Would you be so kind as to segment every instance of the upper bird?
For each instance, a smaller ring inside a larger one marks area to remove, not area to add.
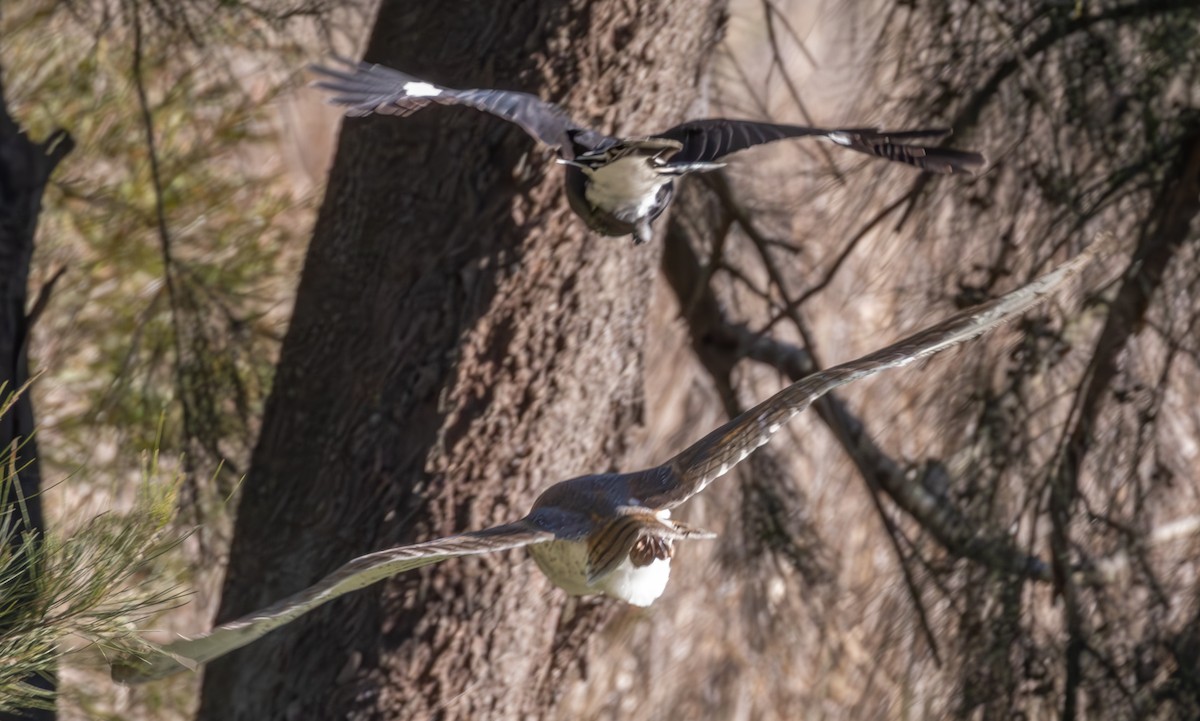
[[[941,138],[950,134],[948,128],[885,132],[875,128],[831,129],[730,119],[696,119],[646,137],[616,138],[576,123],[561,107],[524,92],[492,89],[459,90],[432,84],[391,68],[337,58],[342,67],[312,66],[314,72],[326,78],[313,84],[331,93],[330,102],[347,107],[346,115],[363,116],[373,113],[406,116],[434,103],[467,106],[515,123],[540,143],[555,150],[566,169],[566,193],[571,206],[592,230],[611,236],[632,235],[635,245],[647,242],[652,236],[652,223],[668,206],[674,193],[674,179],[685,174],[716,169],[727,155],[761,144],[794,137],[820,137],[851,150],[914,166],[927,172],[943,174],[974,173],[987,162],[979,153],[908,143],[912,140]]]
[[[221,625],[198,637],[174,641],[143,658],[121,658],[112,665],[115,680],[139,683],[198,666],[245,645],[337,597],[399,573],[455,557],[527,547],[537,565],[554,584],[575,595],[602,594],[647,607],[665,591],[675,541],[713,536],[670,519],[670,511],[700,492],[766,442],[790,420],[822,396],[840,386],[945,350],[985,333],[1037,304],[1096,257],[1108,243],[1096,243],[1078,257],[1011,293],[962,312],[873,353],[802,378],[713,431],[663,464],[639,471],[588,475],[562,481],[544,490],[525,517],[499,526],[379,551],[353,559],[317,583],[260,610]]]

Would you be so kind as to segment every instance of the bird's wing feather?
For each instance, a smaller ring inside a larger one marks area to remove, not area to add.
[[[619,514],[609,519],[597,528],[587,539],[587,579],[589,584],[593,584],[616,569],[629,555],[630,550],[641,535],[645,533],[653,533],[660,535],[673,532],[673,528],[665,523],[652,512],[645,509],[628,509],[625,513]]]
[[[138,683],[161,678],[186,669],[193,669],[257,639],[339,596],[375,583],[393,575],[457,556],[482,554],[551,541],[555,535],[524,519],[515,523],[371,553],[350,561],[317,583],[265,608],[219,626],[199,637],[172,642],[160,648],[150,658],[124,658],[113,663],[113,679],[127,683]]]
[[[341,67],[314,65],[311,70],[327,79],[316,81],[313,86],[331,92],[330,103],[347,107],[346,114],[352,116],[379,114],[407,116],[433,103],[465,106],[500,117],[519,126],[536,140],[565,154],[570,160],[576,147],[591,150],[612,142],[611,138],[575,123],[561,107],[524,92],[489,89],[458,90],[433,84],[391,68],[336,58]]]
[[[967,341],[995,328],[1039,303],[1064,282],[1078,273],[1108,246],[1109,242],[1094,242],[1084,253],[1026,285],[996,299],[956,314],[945,320],[864,357],[806,376],[709,434],[664,465],[671,472],[638,474],[630,482],[632,495],[652,509],[671,508],[689,499],[765,443],[788,421],[822,396],[840,386],[891,368],[902,366]]]
[[[973,173],[986,163],[984,157],[977,153],[910,143],[914,140],[940,138],[950,134],[947,129],[927,129],[904,131],[883,131],[873,128],[832,129],[728,119],[703,119],[683,123],[655,136],[680,141],[684,147],[669,160],[669,165],[683,165],[714,162],[730,154],[758,145],[789,138],[812,136],[823,137],[852,150],[910,165],[935,173]]]

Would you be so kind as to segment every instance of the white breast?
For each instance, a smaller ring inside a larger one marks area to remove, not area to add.
[[[669,579],[670,559],[658,559],[643,567],[635,567],[628,557],[612,572],[592,585],[587,583],[587,547],[584,542],[564,541],[546,543],[529,546],[529,551],[542,572],[556,585],[573,595],[586,595],[602,593],[638,606],[648,606],[661,596]]]
[[[590,182],[584,195],[592,205],[630,222],[645,216],[653,209],[659,190],[672,179],[656,172],[646,157],[631,155],[616,160],[588,173]]]

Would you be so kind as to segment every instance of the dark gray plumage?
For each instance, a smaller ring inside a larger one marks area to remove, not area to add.
[[[797,137],[820,137],[857,152],[912,166],[927,172],[942,174],[976,173],[986,162],[981,154],[909,142],[946,137],[950,130],[881,131],[873,128],[832,129],[728,119],[692,120],[648,137],[623,139],[609,136],[574,122],[561,107],[524,92],[488,89],[459,90],[429,83],[391,68],[339,59],[339,67],[313,66],[313,71],[324,77],[314,85],[331,93],[330,102],[347,107],[347,115],[385,114],[406,116],[432,104],[467,106],[517,124],[539,142],[557,151],[561,162],[567,166],[566,190],[571,206],[591,229],[610,236],[632,235],[636,245],[648,241],[652,234],[651,223],[669,206],[675,177],[718,168],[725,156],[754,146]]]

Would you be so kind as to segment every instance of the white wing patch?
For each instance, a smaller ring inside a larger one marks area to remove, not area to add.
[[[837,144],[844,146],[849,146],[851,143],[849,136],[841,132],[835,132],[825,135],[828,139]]]
[[[404,84],[404,90],[407,95],[411,97],[435,97],[441,95],[443,91],[438,87],[429,83],[418,81],[409,81]]]

